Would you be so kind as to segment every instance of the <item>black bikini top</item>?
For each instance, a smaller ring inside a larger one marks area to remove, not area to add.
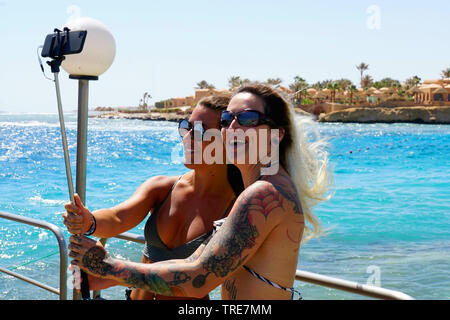
[[[144,231],[144,236],[146,241],[143,253],[147,258],[154,262],[176,259],[184,259],[192,255],[202,243],[203,243],[212,235],[213,229],[188,242],[172,249],[168,248],[163,242],[160,237],[157,228],[157,217],[159,210],[171,193],[175,186],[181,178],[181,176],[174,184],[171,189],[163,200],[154,210],[151,214],[146,223]],[[224,213],[223,217],[227,215],[235,200],[235,198],[228,206]]]

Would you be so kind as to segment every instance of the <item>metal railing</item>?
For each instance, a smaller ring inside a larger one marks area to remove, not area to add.
[[[52,224],[47,222],[26,217],[0,211],[0,218],[2,218],[14,221],[49,230],[53,232],[56,237],[59,246],[60,262],[60,271],[59,290],[25,276],[21,275],[17,273],[2,267],[0,267],[0,271],[20,279],[58,295],[59,295],[60,300],[67,300],[67,246],[61,229],[56,226]]]
[[[297,270],[295,276],[295,280],[300,281],[331,288],[356,294],[378,299],[391,300],[415,300],[410,296],[401,292],[383,288],[375,286],[367,285],[332,277],[326,276],[319,274],[305,271]]]
[[[295,280],[340,290],[377,299],[396,300],[413,300],[412,297],[401,292],[374,286],[362,284],[306,271],[296,270]],[[15,221],[25,223],[30,225],[47,229],[52,231],[57,238],[60,251],[60,290],[53,288],[34,280],[18,274],[10,270],[0,267],[0,272],[3,272],[59,295],[61,300],[66,300],[67,296],[67,253],[66,244],[61,230],[53,224],[8,213],[0,212],[0,218],[4,218]],[[145,240],[144,237],[129,232],[125,232],[115,237],[124,240],[144,244]],[[100,296],[100,291],[94,291],[94,298]],[[102,239],[102,242],[105,243],[107,239]]]

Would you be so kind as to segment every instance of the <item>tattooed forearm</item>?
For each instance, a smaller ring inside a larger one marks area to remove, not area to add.
[[[175,279],[167,283],[171,286],[177,286],[177,285],[185,283],[191,280],[191,278],[187,273],[183,272],[175,271],[174,273],[173,271],[174,278]]]
[[[108,255],[104,248],[100,247],[92,247],[83,255],[83,265],[92,274],[101,276],[105,278],[110,278],[128,285],[133,286],[167,296],[174,296],[173,288],[180,284],[185,283],[191,280],[190,276],[187,273],[178,271],[171,271],[169,266],[177,264],[167,264],[166,270],[172,275],[172,279],[166,280],[159,276],[156,272],[152,272],[144,265],[131,262],[114,259]]]
[[[117,280],[126,284],[159,294],[167,296],[171,296],[174,295],[172,288],[176,283],[180,283],[187,279],[180,274],[182,273],[173,273],[173,279],[168,281],[167,281],[161,277],[155,272],[150,271],[146,266],[131,262],[115,260],[114,267],[108,274]]]
[[[210,273],[211,272],[207,272],[207,273],[203,275],[204,274],[199,275],[195,277],[192,284],[194,288],[199,288],[203,287],[206,281],[206,279]]]

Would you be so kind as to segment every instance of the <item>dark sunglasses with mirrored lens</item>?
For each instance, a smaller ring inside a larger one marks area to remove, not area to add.
[[[193,134],[194,133],[194,137],[199,136],[194,132],[199,132],[198,133],[202,140],[205,132],[205,128],[201,122],[195,122],[193,126],[188,120],[184,119],[179,122],[178,129],[179,135],[183,138],[186,134],[192,130]]]
[[[237,113],[235,113],[228,111],[222,111],[220,123],[220,126],[223,128],[229,127],[234,119],[236,118],[238,122],[241,126],[250,127],[254,127],[263,124],[268,124],[273,125],[273,121],[262,113],[258,111],[254,110],[244,110]]]

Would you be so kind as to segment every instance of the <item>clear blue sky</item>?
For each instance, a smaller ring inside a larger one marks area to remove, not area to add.
[[[148,91],[153,97],[151,103],[162,99],[193,94],[195,85],[199,80],[206,80],[219,88],[226,88],[228,77],[235,75],[254,80],[264,80],[270,77],[280,77],[287,86],[297,74],[311,83],[321,80],[347,78],[359,84],[359,74],[355,66],[361,62],[369,64],[368,73],[376,80],[388,76],[401,81],[414,75],[427,79],[439,79],[441,70],[450,67],[450,0],[408,1],[367,1],[363,0],[321,1],[266,0],[150,1],[60,1],[36,1],[0,0],[0,111],[17,112],[57,112],[53,82],[43,79],[36,57],[36,48],[43,43],[45,35],[57,27],[62,27],[74,12],[67,11],[72,6],[78,7],[80,15],[94,18],[107,25],[115,37],[117,48],[115,61],[109,70],[90,86],[90,108],[98,106],[136,106],[144,92]],[[60,75],[64,110],[74,110],[77,103],[77,85],[63,70]],[[373,5],[377,11],[366,11]]]

